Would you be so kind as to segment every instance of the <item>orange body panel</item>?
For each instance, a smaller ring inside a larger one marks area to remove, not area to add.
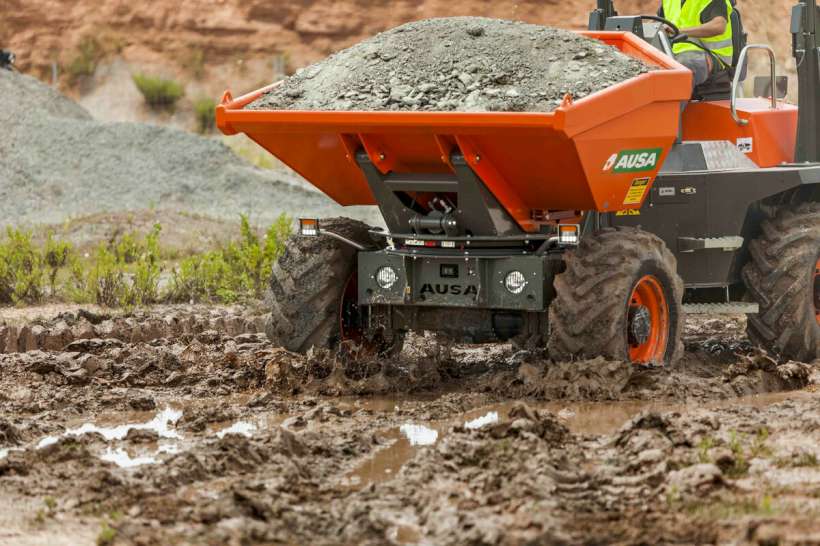
[[[449,152],[457,145],[473,169],[525,231],[538,229],[532,218],[532,210],[588,210],[609,211],[640,207],[678,132],[680,102],[689,98],[692,73],[630,33],[612,32],[583,32],[659,68],[576,101],[568,99],[552,113],[464,112],[367,112],[242,110],[271,87],[265,88],[234,100],[227,94],[217,109],[217,125],[224,134],[245,133],[341,205],[375,204],[367,183],[351,154],[362,147],[381,172],[450,173]],[[611,168],[611,159],[624,151],[657,149],[657,162],[634,173]]]
[[[770,99],[752,98],[738,100],[737,109],[738,117],[749,120],[748,125],[740,126],[732,119],[729,101],[702,102],[689,104],[683,114],[683,140],[725,140],[738,144],[743,142],[752,149],[746,155],[760,167],[771,167],[783,163],[793,162],[795,153],[798,111],[796,106],[779,102],[777,111],[772,109]]]

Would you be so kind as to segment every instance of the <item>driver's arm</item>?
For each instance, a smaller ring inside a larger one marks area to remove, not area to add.
[[[680,29],[680,32],[694,38],[709,38],[721,35],[725,32],[728,22],[726,18],[721,16],[718,16],[701,25],[694,27]]]

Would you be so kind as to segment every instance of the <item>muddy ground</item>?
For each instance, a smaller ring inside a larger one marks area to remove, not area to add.
[[[304,358],[271,346],[258,331],[259,317],[234,309],[171,307],[133,315],[105,317],[101,310],[45,309],[49,317],[35,320],[30,313],[4,313],[6,342],[0,358],[0,544],[696,544],[820,544],[820,396],[814,391],[820,368],[816,363],[775,362],[748,345],[742,318],[695,318],[687,322],[685,359],[670,369],[643,369],[612,362],[551,363],[538,355],[514,352],[510,346],[444,346],[416,336],[396,361],[351,360],[343,355],[316,353]]]

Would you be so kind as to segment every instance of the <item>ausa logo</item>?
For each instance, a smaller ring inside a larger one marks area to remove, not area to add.
[[[614,173],[624,173],[648,171],[654,170],[658,165],[659,160],[663,150],[662,148],[654,148],[651,149],[625,150],[611,156],[606,162],[603,169],[605,172],[610,171]]]
[[[464,286],[456,284],[435,284],[425,283],[420,290],[420,295],[430,294],[431,295],[462,295],[466,296],[471,295],[477,295],[477,287],[473,285]]]

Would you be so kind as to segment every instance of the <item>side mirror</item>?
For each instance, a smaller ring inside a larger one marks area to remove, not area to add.
[[[758,76],[754,78],[753,85],[753,96],[767,98],[772,97],[772,90],[771,77],[767,76]],[[776,99],[784,99],[788,93],[788,76],[777,76],[775,80]]]

